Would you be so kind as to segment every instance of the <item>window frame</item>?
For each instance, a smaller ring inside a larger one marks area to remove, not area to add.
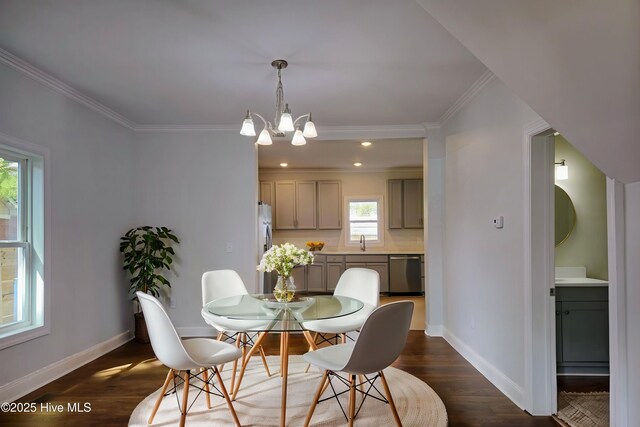
[[[359,246],[360,244],[359,240],[351,240],[351,227],[352,221],[350,215],[350,203],[355,202],[376,202],[378,206],[377,230],[378,238],[377,240],[366,240],[366,245],[376,247],[384,245],[384,215],[383,196],[379,195],[371,195],[367,196],[346,196],[344,206],[346,222],[345,242],[345,246]],[[357,220],[353,222],[373,222],[371,221],[359,221]]]
[[[18,196],[18,234],[16,240],[0,240],[0,248],[21,248],[23,252],[21,266],[24,276],[24,289],[22,309],[24,314],[24,319],[0,327],[0,350],[50,333],[49,287],[50,279],[50,242],[48,228],[50,211],[49,200],[49,173],[48,169],[49,149],[2,134],[0,134],[0,157],[21,163]]]

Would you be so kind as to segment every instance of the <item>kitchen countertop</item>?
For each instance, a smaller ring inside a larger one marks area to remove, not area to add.
[[[314,252],[315,255],[422,255],[425,253],[422,251],[391,251],[379,250],[375,250],[359,251],[327,251],[323,250]]]
[[[608,287],[608,281],[590,278],[580,277],[556,277],[555,280],[555,286],[558,287]]]

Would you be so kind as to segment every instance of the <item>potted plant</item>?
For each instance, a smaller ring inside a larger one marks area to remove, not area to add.
[[[164,270],[170,270],[175,253],[170,244],[174,243],[179,244],[179,240],[170,229],[163,227],[142,226],[127,231],[125,235],[120,238],[120,251],[123,255],[123,269],[128,271],[131,276],[129,290],[133,295],[132,300],[137,301],[135,292],[140,291],[159,297],[159,288],[163,285],[171,287],[170,283],[163,274]],[[149,338],[142,311],[138,302],[135,315],[135,337],[137,341],[148,343]]]

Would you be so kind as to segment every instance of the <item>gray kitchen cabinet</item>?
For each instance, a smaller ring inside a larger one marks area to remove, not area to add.
[[[342,206],[341,181],[318,181],[317,185],[318,199],[318,229],[342,229]]]
[[[296,229],[316,229],[316,181],[296,181],[295,188],[296,199],[295,204],[296,211],[295,226]]]
[[[292,271],[292,277],[294,281],[294,285],[296,286],[296,291],[303,292],[307,291],[306,266],[296,266]]]
[[[423,179],[408,179],[403,181],[403,228],[423,228]]]
[[[604,287],[556,287],[556,354],[559,373],[584,373],[595,374],[608,372],[609,358],[608,309],[608,289]]]
[[[326,255],[326,292],[333,292],[338,282],[340,277],[345,269],[345,259],[344,255]]]
[[[315,181],[275,181],[275,219],[274,228],[279,230],[292,229],[316,229],[316,185]]]
[[[275,198],[275,185],[273,181],[260,181],[260,201],[265,204],[271,205],[273,210]]]
[[[318,263],[314,260],[313,264],[307,266],[307,292],[319,292],[323,293],[326,291],[325,278],[325,262],[318,262]]]
[[[395,179],[393,180],[388,180],[387,185],[388,211],[388,229],[402,229],[402,213],[403,209],[402,202],[402,179]]]
[[[388,216],[388,221],[387,225],[389,229],[398,229],[402,228],[409,229],[424,228],[423,213],[423,179],[394,179],[387,182]]]
[[[387,255],[347,255],[345,258],[345,265],[346,269],[351,268],[369,268],[378,272],[380,276],[380,293],[389,293],[388,259]]]

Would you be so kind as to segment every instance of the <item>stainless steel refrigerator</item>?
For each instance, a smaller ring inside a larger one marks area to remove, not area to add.
[[[259,263],[263,255],[272,245],[272,211],[270,205],[259,202],[258,205],[258,230],[259,235],[258,248],[258,263]],[[258,288],[259,292],[266,293],[271,293],[275,284],[271,273],[259,273],[259,281]]]

